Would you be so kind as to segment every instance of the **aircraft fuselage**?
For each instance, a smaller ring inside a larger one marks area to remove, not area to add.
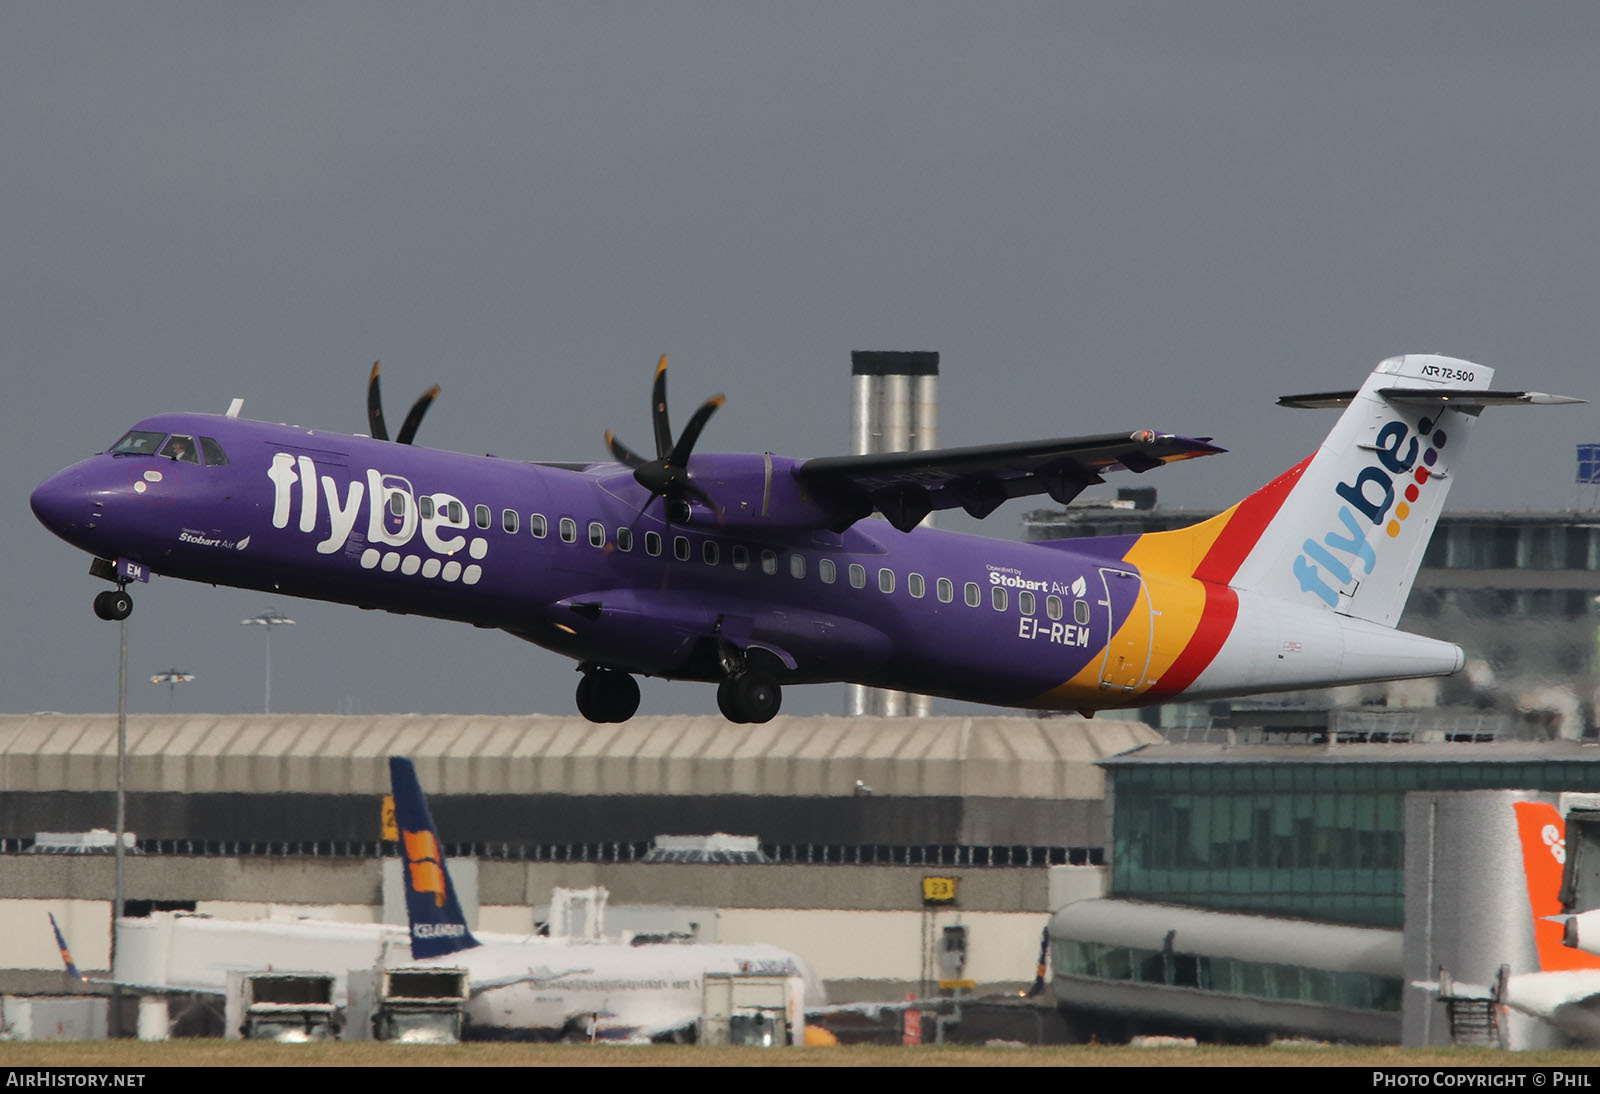
[[[658,677],[723,680],[731,657],[757,662],[783,682],[843,681],[1012,706],[1087,710],[1138,704],[1173,695],[1231,694],[1396,676],[1382,642],[1397,632],[1371,626],[1378,647],[1366,650],[1324,612],[1275,600],[1261,603],[1188,572],[1137,563],[1137,535],[1028,545],[920,527],[904,534],[877,520],[858,521],[839,533],[784,520],[781,506],[804,507],[791,459],[696,455],[695,480],[713,483],[722,469],[765,460],[764,480],[740,494],[738,473],[727,473],[727,509],[718,515],[693,507],[688,522],[673,522],[627,469],[613,463],[570,468],[454,453],[215,415],[164,414],[141,421],[128,436],[149,434],[148,451],[108,452],[78,463],[41,484],[32,500],[41,521],[77,547],[121,564],[124,574],[151,573],[499,628],[589,665]],[[1450,671],[1460,662],[1456,647],[1398,635],[1428,648],[1408,676]],[[165,437],[204,441],[205,464],[157,454]],[[1221,648],[1231,634],[1237,672]]]

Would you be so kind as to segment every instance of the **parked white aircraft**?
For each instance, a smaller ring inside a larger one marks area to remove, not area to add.
[[[229,972],[264,970],[323,972],[334,976],[334,1001],[342,1006],[348,998],[347,973],[353,969],[435,966],[467,969],[469,984],[465,1036],[471,1039],[554,1039],[573,1036],[619,1041],[693,1037],[703,1009],[703,978],[708,974],[780,976],[789,979],[787,1028],[803,1032],[805,1011],[824,1005],[820,983],[799,956],[769,944],[632,943],[498,934],[473,935],[462,914],[430,814],[410,760],[396,757],[390,760],[410,926],[312,921],[231,921],[177,912],[118,920],[117,964],[107,982],[147,995],[225,994]],[[69,973],[81,979],[54,918],[51,922]]]

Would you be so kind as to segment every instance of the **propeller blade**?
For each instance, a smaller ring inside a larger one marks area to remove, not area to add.
[[[666,383],[667,355],[663,354],[658,364],[654,379],[652,393],[652,421],[655,437],[657,459],[665,459],[673,449],[673,441],[667,406]]]
[[[724,514],[722,507],[716,503],[709,493],[691,481],[683,481],[680,485],[681,492],[698,500],[703,506],[714,514],[719,525],[723,522]]]
[[[423,417],[440,392],[440,385],[435,385],[418,398],[409,411],[396,438],[398,444],[411,444]]]
[[[725,395],[719,394],[705,401],[695,412],[683,434],[674,443],[667,406],[666,385],[667,355],[662,355],[653,380],[651,414],[657,457],[647,461],[620,442],[609,429],[605,434],[606,445],[616,460],[633,469],[633,477],[649,494],[635,521],[641,519],[656,498],[664,499],[665,507],[662,519],[670,526],[676,517],[679,522],[689,519],[691,498],[715,514],[720,524],[724,513],[711,496],[689,477],[687,464],[692,451],[711,416],[725,402]]]
[[[688,459],[700,435],[712,414],[725,402],[725,395],[719,394],[708,399],[699,407],[675,445],[671,450],[670,462],[673,466],[686,468]]]
[[[617,461],[631,468],[637,468],[643,465],[646,461],[618,440],[610,430],[606,430],[605,437],[607,447]]]
[[[382,407],[380,383],[380,362],[375,361],[370,374],[367,392],[367,405],[370,435],[375,439],[388,440]]]

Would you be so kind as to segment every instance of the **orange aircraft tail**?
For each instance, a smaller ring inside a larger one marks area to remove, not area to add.
[[[1545,802],[1515,802],[1513,807],[1516,814],[1540,971],[1552,971],[1600,968],[1600,957],[1563,945],[1563,923],[1547,918],[1562,915],[1560,897],[1566,854],[1564,820],[1555,807]]]

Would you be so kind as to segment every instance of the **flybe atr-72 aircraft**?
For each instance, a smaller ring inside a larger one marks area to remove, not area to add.
[[[1222,514],[1188,529],[1138,535],[1016,544],[918,526],[931,511],[958,507],[983,518],[1008,498],[1044,493],[1063,505],[1110,470],[1142,471],[1221,450],[1207,441],[1148,430],[948,450],[808,459],[693,451],[721,396],[705,401],[677,438],[669,425],[663,357],[651,393],[656,457],[645,460],[607,433],[614,463],[552,464],[433,451],[409,444],[437,388],[420,398],[394,442],[387,440],[375,366],[369,384],[370,438],[239,419],[238,400],[225,416],[171,412],[140,421],[108,450],[52,476],[31,495],[34,512],[54,533],[96,557],[90,571],[116,584],[94,600],[97,615],[119,620],[132,610],[127,585],[157,574],[497,627],[579,662],[578,710],[592,721],[626,721],[639,706],[636,674],[716,683],[719,708],[734,722],[765,722],[779,711],[782,685],[841,681],[1009,706],[1078,710],[1452,673],[1463,665],[1458,646],[1394,630],[1471,428],[1484,406],[1582,401],[1491,388],[1493,369],[1444,356],[1410,355],[1385,359],[1359,390],[1285,398],[1285,406],[1346,408],[1319,450]]]

